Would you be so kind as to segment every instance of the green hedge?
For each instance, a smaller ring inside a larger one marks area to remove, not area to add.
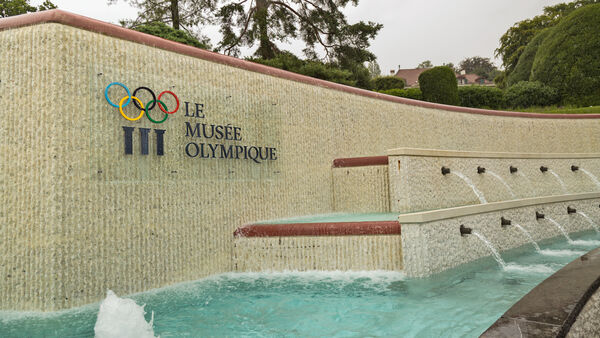
[[[600,4],[591,4],[579,8],[563,19],[552,29],[539,47],[532,69],[531,76],[531,81],[538,81],[558,89],[562,104],[583,106],[600,105]]]
[[[546,106],[558,103],[560,99],[558,91],[554,88],[545,85],[540,82],[534,82],[522,81],[508,88],[504,92],[504,101],[506,107],[515,108],[525,108],[535,106]]]
[[[378,91],[394,89],[400,89],[404,88],[405,84],[403,79],[396,76],[382,76],[376,77],[372,80],[372,86],[374,90]]]
[[[456,77],[454,72],[451,68],[444,66],[438,66],[423,72],[419,77],[419,85],[422,92],[423,98],[426,101],[452,105],[459,105],[460,101],[458,95],[458,89]]]
[[[506,80],[509,87],[521,81],[530,81],[531,72],[536,55],[539,47],[547,36],[548,36],[552,28],[548,28],[541,31],[534,36],[532,40],[528,43],[523,52],[519,58],[518,62],[513,71],[507,76]]]
[[[466,107],[498,109],[504,107],[503,92],[501,89],[494,87],[490,87],[475,85],[470,86],[464,86],[458,87],[458,94],[460,101],[460,105]]]
[[[422,93],[420,89],[418,88],[407,88],[403,89],[392,89],[379,91],[382,93],[395,96],[418,100],[423,100]]]

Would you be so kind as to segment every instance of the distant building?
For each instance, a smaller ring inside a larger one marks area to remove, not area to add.
[[[418,79],[421,73],[432,68],[417,68],[413,69],[400,69],[396,71],[395,76],[402,78],[405,82],[407,88],[412,88],[419,87]],[[492,86],[496,85],[491,81],[486,79],[476,74],[460,74],[456,74],[457,83],[459,86],[464,85],[471,85],[475,84],[477,85]]]

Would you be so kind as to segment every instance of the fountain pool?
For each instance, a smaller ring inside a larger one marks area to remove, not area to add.
[[[598,235],[594,230],[571,235],[581,243],[590,245],[572,245],[561,236],[540,243],[541,248],[558,254],[541,256],[530,244],[501,254],[507,265],[503,269],[490,257],[423,279],[411,279],[398,272],[379,271],[367,272],[329,272],[323,271],[275,273],[230,273],[128,296],[139,304],[145,304],[145,320],[150,321],[153,315],[154,334],[161,337],[201,336],[340,336],[476,336],[484,331],[514,303],[551,274],[580,255],[592,249]],[[0,312],[0,337],[42,337],[94,336],[94,326],[98,316],[99,302],[85,307],[50,313],[16,312]]]

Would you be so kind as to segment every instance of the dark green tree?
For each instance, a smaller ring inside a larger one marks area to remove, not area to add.
[[[430,60],[426,60],[417,65],[418,70],[419,69],[428,68],[432,68],[433,66],[432,62]]]
[[[491,62],[489,58],[485,58],[478,56],[466,58],[459,63],[459,69],[464,71],[469,74],[476,74],[485,78],[491,80],[495,74],[493,73],[496,69],[495,65]]]
[[[501,58],[507,77],[514,70],[522,53],[527,45],[537,33],[546,28],[556,25],[561,19],[580,7],[591,4],[600,2],[600,0],[579,0],[568,3],[563,3],[553,6],[549,6],[544,8],[543,14],[536,17],[518,22],[509,29],[500,39],[500,45],[496,52],[496,56]]]
[[[457,79],[456,81],[455,73],[448,67],[442,66],[438,66],[423,72],[419,77],[419,84],[424,100],[427,101],[452,105],[459,105],[460,103],[458,92]]]
[[[395,76],[380,76],[376,77],[372,80],[373,84],[373,90],[380,91],[388,90],[393,89],[403,89],[405,85],[404,81],[402,78]]]
[[[206,49],[211,48],[207,40],[201,41],[197,38],[189,33],[184,31],[175,29],[161,22],[153,22],[149,23],[136,26],[134,29],[138,31],[167,39],[200,48]]]
[[[51,1],[47,0],[40,5],[36,7],[29,4],[29,0],[0,0],[0,17],[6,17],[18,15],[27,13],[53,9],[57,8]]]
[[[537,53],[539,47],[543,41],[548,35],[549,31],[553,28],[547,28],[537,33],[522,52],[517,64],[513,70],[509,75],[506,80],[506,85],[511,86],[522,81],[529,81],[535,57]]]
[[[563,103],[584,106],[600,104],[600,3],[585,6],[574,11],[568,16],[564,18],[554,27],[550,31],[539,47],[537,51],[531,72],[531,81],[537,81],[557,89]]]

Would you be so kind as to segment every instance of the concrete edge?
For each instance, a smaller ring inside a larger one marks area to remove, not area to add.
[[[0,31],[45,23],[57,23],[157,48],[201,59],[271,76],[357,95],[391,102],[419,107],[463,113],[496,116],[530,118],[557,119],[600,119],[600,114],[548,114],[502,111],[453,106],[398,97],[335,83],[306,76],[209,51],[132,30],[109,23],[57,9],[45,11],[14,16],[0,19]]]
[[[395,221],[367,221],[363,222],[334,222],[312,223],[295,223],[273,224],[251,224],[245,225],[235,230],[234,237],[279,237],[302,236],[344,236],[367,235],[382,235],[401,234],[401,226],[399,222]]]
[[[496,211],[543,204],[572,201],[600,198],[600,192],[560,195],[539,197],[489,203],[457,207],[398,215],[398,221],[403,224],[412,223],[423,223],[476,214],[492,212]]]
[[[496,158],[519,159],[572,159],[595,158],[600,158],[600,153],[525,153],[503,152],[462,151],[452,150],[423,149],[415,148],[396,148],[387,151],[388,156],[411,156],[434,157],[476,158]]]

